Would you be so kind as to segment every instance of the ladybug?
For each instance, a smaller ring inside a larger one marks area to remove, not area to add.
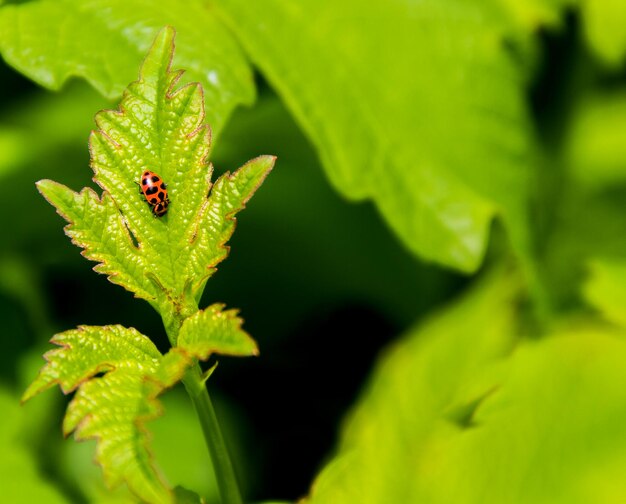
[[[169,202],[166,184],[163,181],[160,176],[153,172],[148,170],[147,170],[142,173],[140,185],[141,190],[152,210],[155,216],[159,217],[164,216],[168,209]]]

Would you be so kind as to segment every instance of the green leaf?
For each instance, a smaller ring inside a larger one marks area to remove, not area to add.
[[[228,23],[259,68],[282,97],[317,148],[328,175],[335,187],[353,200],[372,199],[395,232],[416,255],[466,271],[474,271],[482,261],[491,219],[502,214],[518,252],[528,251],[525,209],[531,137],[525,98],[525,68],[515,63],[504,42],[512,29],[511,22],[493,2],[452,0],[444,3],[434,0],[410,3],[399,0],[370,4],[364,9],[362,2],[303,1],[296,3],[279,0],[253,4],[243,0],[215,0]]]
[[[56,335],[51,341],[62,348],[50,351],[45,356],[47,363],[23,396],[24,401],[57,383],[66,394],[77,390],[67,410],[63,426],[66,436],[74,430],[76,439],[98,439],[96,460],[102,467],[107,484],[113,487],[125,480],[132,491],[148,502],[171,502],[171,496],[151,460],[144,423],[160,414],[160,407],[155,397],[182,377],[188,361],[179,360],[179,366],[167,366],[167,373],[163,373],[161,354],[149,339],[132,328],[128,329],[118,325],[101,327],[84,326]]]
[[[251,161],[233,174],[222,175],[211,191],[211,167],[207,161],[210,148],[210,130],[205,124],[203,93],[199,83],[174,89],[182,73],[169,70],[174,48],[174,29],[166,28],[160,32],[142,67],[139,80],[129,85],[118,111],[102,111],[95,117],[99,130],[91,134],[90,142],[94,179],[104,190],[101,199],[89,188],[77,193],[52,181],[41,181],[37,187],[69,223],[65,230],[74,243],[85,249],[84,256],[99,263],[95,269],[108,275],[109,279],[156,305],[161,313],[184,310],[191,301],[183,296],[190,290],[199,299],[205,284],[217,264],[227,256],[225,244],[234,229],[234,214],[242,208],[273,166],[274,157],[263,156]],[[167,184],[170,206],[165,217],[156,218],[139,189],[141,174],[146,170],[155,171]]]
[[[584,286],[584,294],[588,302],[595,307],[609,320],[626,328],[626,261],[622,260],[595,260],[590,263],[590,275]]]
[[[103,327],[81,326],[77,329],[58,334],[52,338],[51,342],[61,347],[44,354],[48,363],[25,392],[23,399],[25,401],[56,384],[60,386],[65,394],[74,390],[83,382],[98,373],[117,370],[128,367],[133,368],[140,364],[155,370],[162,355],[149,339],[134,329],[116,325]]]
[[[178,62],[189,71],[189,77],[202,83],[211,106],[208,113],[213,128],[217,131],[223,126],[232,110],[239,104],[250,104],[254,98],[254,87],[251,69],[229,33],[201,0],[191,0],[182,7],[174,0],[161,1],[157,3],[144,0],[38,0],[0,8],[0,51],[7,62],[39,84],[52,89],[59,89],[68,78],[75,76],[83,77],[100,92],[111,99],[119,97],[129,81],[133,79],[142,58],[158,30],[168,24],[176,27],[180,35],[181,46],[178,53]]]
[[[272,156],[259,156],[246,164],[232,174],[228,172],[221,176],[212,187],[207,207],[197,219],[195,233],[195,242],[190,249],[191,255],[186,266],[185,274],[190,278],[197,278],[192,285],[192,290],[198,301],[201,296],[206,282],[214,271],[217,264],[227,257],[229,249],[225,245],[234,231],[236,222],[234,215],[242,209],[271,170],[276,158]]]
[[[108,193],[104,193],[101,198],[90,188],[83,189],[80,193],[76,193],[65,186],[50,180],[42,180],[37,183],[37,188],[52,205],[56,207],[59,214],[70,223],[65,229],[66,233],[75,244],[85,249],[83,256],[99,263],[94,269],[98,272],[106,274],[112,282],[122,286],[134,293],[139,297],[150,300],[157,296],[157,288],[145,274],[136,274],[142,271],[141,251],[135,244],[116,205]]]
[[[243,321],[237,315],[237,310],[223,310],[224,304],[214,304],[198,312],[185,320],[180,330],[177,347],[202,360],[206,360],[211,354],[216,353],[223,355],[242,356],[258,355],[258,348],[254,340],[241,328]]]
[[[622,237],[626,235],[626,221],[622,219],[626,190],[614,184],[602,191],[593,186],[583,187],[571,183],[564,185],[559,195],[558,207],[553,204],[556,211],[554,224],[542,241],[543,254],[542,275],[545,282],[549,285],[557,305],[562,308],[580,307],[580,285],[587,274],[589,261],[595,258],[613,258],[617,259],[626,257],[626,242]]]
[[[223,305],[213,305],[185,320],[180,332],[179,345],[163,356],[149,339],[134,329],[117,325],[100,327],[85,326],[58,334],[50,341],[60,347],[45,354],[46,364],[24,394],[23,402],[58,383],[65,394],[77,391],[67,410],[63,425],[66,436],[75,431],[76,440],[97,439],[96,461],[102,466],[107,486],[114,487],[125,481],[134,493],[147,502],[171,502],[172,496],[152,461],[145,423],[162,414],[162,408],[156,397],[181,379],[186,371],[197,359],[204,360],[214,353],[241,356],[258,354],[256,344],[241,328],[242,321],[233,310],[223,310]]]
[[[626,471],[626,340],[624,333],[615,334],[603,329],[579,328],[554,334],[544,340],[524,345],[511,358],[497,383],[498,389],[484,401],[473,418],[476,428],[463,431],[451,440],[445,439],[439,446],[449,449],[435,469],[438,474],[430,484],[439,489],[440,502],[450,502],[447,497],[457,495],[467,496],[466,502],[483,502],[487,492],[494,502],[546,502],[556,503],[621,502],[626,499],[626,480],[620,476]],[[425,457],[438,450],[435,446]],[[446,482],[455,482],[446,487]]]
[[[626,54],[626,33],[624,29],[626,22],[626,4],[621,0],[604,0],[600,1],[586,1],[580,2],[583,22],[584,34],[588,44],[595,53],[607,64],[613,66],[619,66],[624,63],[624,58]]]
[[[463,503],[505,502],[512,503],[544,502],[549,503],[622,502],[626,497],[626,480],[621,476],[626,469],[626,334],[593,327],[562,331],[541,339],[516,342],[516,279],[495,277],[394,346],[382,359],[356,408],[345,425],[338,454],[320,474],[306,503],[325,504],[396,502]]]

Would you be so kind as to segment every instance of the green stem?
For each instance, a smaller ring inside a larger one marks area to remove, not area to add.
[[[234,471],[219,425],[218,420],[202,376],[200,368],[197,363],[184,377],[183,382],[192,400],[201,424],[207,446],[210,453],[219,490],[221,496],[222,504],[243,504],[242,500]]]

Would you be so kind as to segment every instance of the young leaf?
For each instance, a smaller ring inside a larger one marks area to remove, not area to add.
[[[96,460],[102,467],[107,485],[114,486],[125,480],[133,492],[148,502],[171,502],[170,492],[163,482],[151,460],[144,423],[160,414],[160,407],[155,396],[181,378],[189,360],[177,359],[178,365],[172,366],[170,360],[163,359],[159,351],[149,339],[135,330],[116,325],[100,327],[84,326],[56,335],[51,342],[61,347],[45,354],[47,363],[23,396],[24,401],[57,383],[66,394],[78,390],[67,410],[63,427],[66,435],[74,431],[78,440],[94,438],[98,440]]]
[[[181,328],[177,342],[177,346],[201,360],[205,360],[213,353],[235,356],[243,356],[258,355],[258,349],[255,342],[241,327],[243,321],[238,317],[236,310],[223,310],[224,304],[214,304],[198,312],[185,320]]]
[[[234,215],[245,207],[245,203],[249,200],[274,165],[275,158],[271,156],[260,156],[248,162],[233,174],[227,173],[218,179],[212,189],[207,208],[197,221],[195,245],[191,250],[192,254],[187,264],[186,274],[188,278],[196,278],[191,289],[198,301],[201,296],[206,282],[214,271],[216,265],[227,257],[229,249],[225,245],[234,231],[235,225]]]
[[[242,322],[234,310],[223,310],[223,305],[215,304],[186,319],[180,331],[179,345],[163,356],[148,338],[132,328],[125,328],[119,325],[99,327],[85,326],[55,335],[51,341],[61,348],[49,351],[45,356],[47,363],[24,394],[23,402],[58,383],[65,394],[77,391],[67,410],[63,425],[66,436],[75,431],[76,440],[96,438],[97,442],[96,461],[102,466],[106,483],[113,487],[125,481],[133,492],[149,503],[171,502],[171,492],[162,480],[152,461],[144,424],[162,414],[157,396],[182,378],[186,370],[194,363],[194,359],[205,360],[212,354],[244,356],[258,354],[256,343],[241,328]]]
[[[186,1],[183,8],[176,0],[161,0],[157,2],[142,0],[97,0],[93,1],[55,0],[37,0],[24,3],[8,5],[0,8],[0,51],[7,62],[39,84],[57,91],[66,80],[74,76],[81,76],[108,98],[119,98],[127,84],[136,76],[136,70],[155,35],[161,27],[168,24],[176,27],[184,44],[179,50],[178,61],[189,71],[189,77],[202,83],[210,103],[209,118],[215,131],[220,130],[237,104],[251,104],[255,94],[251,68],[231,35],[206,5],[198,0]]]
[[[128,87],[117,111],[102,111],[95,117],[99,130],[91,134],[90,143],[94,179],[104,191],[101,198],[87,188],[78,194],[49,180],[40,182],[37,187],[69,223],[65,230],[76,244],[83,247],[85,256],[100,263],[94,269],[108,275],[109,279],[156,305],[162,314],[175,310],[178,314],[194,301],[186,297],[190,290],[198,300],[214,266],[226,257],[228,250],[225,245],[234,228],[234,214],[242,208],[272,168],[274,157],[262,156],[251,161],[233,174],[222,175],[211,191],[211,167],[207,161],[210,149],[210,131],[205,122],[203,93],[200,84],[191,84],[175,89],[181,73],[170,69],[174,48],[174,29],[167,27],[160,32],[145,60],[138,80]],[[147,170],[157,173],[166,184],[171,204],[165,216],[157,218],[139,188],[142,173]]]

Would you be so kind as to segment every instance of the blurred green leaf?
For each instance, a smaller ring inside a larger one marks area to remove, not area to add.
[[[0,156],[0,177],[28,171],[29,183],[37,176],[32,173],[48,173],[62,164],[62,171],[65,176],[69,176],[77,170],[71,170],[72,163],[68,163],[68,152],[81,150],[84,155],[84,143],[93,127],[93,111],[109,107],[111,103],[82,81],[76,81],[69,84],[61,91],[53,93],[42,90],[28,94],[5,104],[0,111],[0,142],[2,149]],[[62,163],[57,159],[59,150],[64,154]],[[10,197],[10,191],[2,191],[2,197]],[[40,159],[46,159],[46,163],[42,163]]]
[[[0,487],[2,491],[2,500],[7,503],[18,504],[46,503],[53,504],[61,504],[69,501],[45,479],[39,473],[35,458],[18,440],[21,433],[21,423],[25,413],[19,409],[19,399],[4,388],[0,386],[0,435]]]
[[[36,82],[51,89],[59,89],[68,78],[75,76],[83,77],[108,98],[117,98],[136,74],[136,70],[159,29],[168,24],[175,26],[179,33],[180,48],[177,53],[177,62],[188,70],[188,78],[202,82],[209,105],[208,116],[214,131],[219,131],[237,104],[250,104],[254,98],[254,88],[251,70],[231,36],[201,0],[186,1],[184,7],[174,0],[167,0],[156,3],[146,0],[37,0],[20,4],[10,4],[0,8],[0,51],[7,62]]]
[[[461,495],[468,502],[482,502],[486,491],[497,502],[546,502],[556,503],[621,502],[626,499],[626,481],[621,476],[626,469],[626,340],[623,333],[613,334],[602,329],[578,328],[557,333],[544,340],[521,346],[504,366],[502,377],[496,383],[497,389],[478,409],[473,419],[476,428],[466,430],[450,440],[442,439],[439,447],[448,450],[433,470],[438,476],[430,482],[443,503]],[[426,460],[437,451],[436,447],[424,454]]]
[[[39,338],[49,337],[50,324],[46,306],[46,302],[38,273],[25,258],[18,256],[0,256],[0,289],[19,301],[26,313],[29,323],[33,331]]]
[[[28,148],[29,144],[27,136],[14,127],[1,126],[0,129],[0,177],[4,177],[13,170],[30,158],[33,151]]]
[[[542,25],[554,27],[559,27],[562,22],[563,9],[577,4],[578,0],[526,0],[522,1],[516,0],[500,0],[500,3],[504,5],[519,21],[526,32],[531,33]]]
[[[618,94],[603,92],[582,100],[577,106],[571,121],[568,126],[568,131],[564,147],[564,157],[568,168],[579,183],[595,189],[626,181],[626,95],[622,91]]]
[[[138,500],[125,485],[112,489],[107,488],[103,478],[102,470],[94,461],[96,450],[96,440],[85,440],[78,443],[65,439],[57,455],[57,462],[66,476],[78,489],[85,502],[92,502],[100,504],[134,504]]]
[[[626,53],[626,32],[623,28],[626,24],[626,4],[621,0],[588,0],[580,2],[585,37],[592,50],[610,66],[621,66],[624,62],[624,57]]]
[[[304,1],[296,4],[279,0],[258,4],[235,0],[217,0],[216,3],[252,58],[273,85],[312,140],[335,187],[352,200],[373,199],[395,232],[419,256],[467,271],[474,271],[482,261],[490,223],[494,215],[502,215],[519,250],[527,252],[525,209],[531,137],[524,97],[524,73],[504,47],[508,21],[493,3],[432,0],[411,4],[397,0],[370,4],[365,8],[356,0],[341,3]]]
[[[513,345],[516,331],[514,294],[517,281],[503,276],[484,284],[399,343],[383,359],[345,428],[338,456],[321,472],[307,503],[458,502],[557,503],[622,502],[626,497],[626,405],[626,335],[594,329],[563,330],[546,338]]]
[[[517,279],[503,276],[489,279],[460,301],[402,339],[389,350],[377,367],[359,403],[345,427],[338,455],[324,471],[314,485],[311,500],[313,504],[358,502],[364,504],[384,502],[421,502],[419,490],[426,482],[417,478],[421,471],[427,471],[429,459],[419,459],[419,453],[429,446],[431,434],[441,422],[446,422],[454,406],[467,404],[491,391],[491,384],[469,391],[468,383],[488,365],[502,357],[512,348],[515,338],[514,299],[519,288]]]
[[[196,414],[188,397],[175,388],[163,395],[161,399],[166,413],[151,423],[151,431],[153,435],[153,445],[155,455],[172,485],[181,485],[186,488],[191,488],[207,499],[209,503],[219,502],[219,494],[217,484],[214,477],[213,466],[205,445],[199,441],[203,436]]]
[[[565,310],[580,306],[580,285],[586,278],[588,264],[591,259],[599,257],[621,258],[626,256],[626,242],[622,237],[626,235],[626,221],[621,216],[625,210],[624,205],[626,191],[619,187],[611,187],[601,191],[590,191],[588,187],[581,187],[568,181],[561,183],[559,198],[555,200],[556,213],[553,227],[542,242],[543,252],[541,271],[543,281],[549,285],[555,308]]]
[[[607,319],[626,328],[626,260],[595,260],[590,263],[590,275],[584,287],[584,293],[587,301],[598,309]]]

